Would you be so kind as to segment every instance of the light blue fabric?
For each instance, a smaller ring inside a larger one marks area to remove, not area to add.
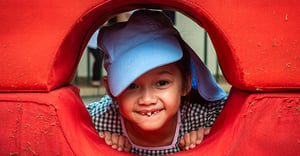
[[[172,23],[169,18],[159,11],[140,10],[133,13],[128,22],[126,22],[115,24],[109,27],[104,27],[100,30],[98,38],[98,45],[105,53],[104,66],[108,74],[108,81],[111,93],[116,97],[133,82],[137,78],[148,71],[152,69],[160,66],[178,61],[183,55],[181,47],[179,43],[183,43],[184,48],[189,51],[194,68],[193,75],[196,79],[196,82],[199,94],[206,100],[211,101],[219,100],[223,98],[227,95],[217,83],[212,75],[197,55],[182,39],[178,31],[174,28]]]

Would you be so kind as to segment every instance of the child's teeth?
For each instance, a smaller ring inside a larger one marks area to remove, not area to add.
[[[156,114],[160,111],[157,111],[153,112],[141,113],[142,115],[146,115],[150,117],[151,115]]]

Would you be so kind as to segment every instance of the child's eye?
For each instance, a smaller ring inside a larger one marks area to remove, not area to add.
[[[138,85],[134,83],[133,83],[129,85],[128,89],[134,89],[138,88]]]
[[[161,80],[157,82],[157,86],[164,86],[169,84],[169,81],[163,80]]]

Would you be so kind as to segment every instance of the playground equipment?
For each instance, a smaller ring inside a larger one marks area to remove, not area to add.
[[[257,0],[247,1],[225,0],[132,0],[74,0],[22,1],[0,1],[0,96],[0,155],[7,155],[100,155],[132,155],[128,153],[120,153],[107,146],[94,129],[89,115],[79,95],[79,89],[70,83],[73,79],[82,53],[92,33],[110,17],[120,12],[141,8],[153,8],[166,9],[178,11],[190,17],[207,31],[215,47],[222,71],[228,82],[233,86],[226,105],[206,139],[193,150],[180,152],[173,155],[300,155],[300,26],[300,1],[294,0]]]

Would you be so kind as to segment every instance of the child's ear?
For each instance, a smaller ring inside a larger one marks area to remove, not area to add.
[[[108,95],[114,100],[115,100],[115,98],[112,94],[109,87],[108,83],[108,79],[107,76],[103,76],[102,81],[106,90]]]
[[[192,87],[192,74],[190,74],[192,73],[188,74],[186,81],[187,79],[186,85],[183,89],[182,94],[182,96],[185,96],[191,91]]]

